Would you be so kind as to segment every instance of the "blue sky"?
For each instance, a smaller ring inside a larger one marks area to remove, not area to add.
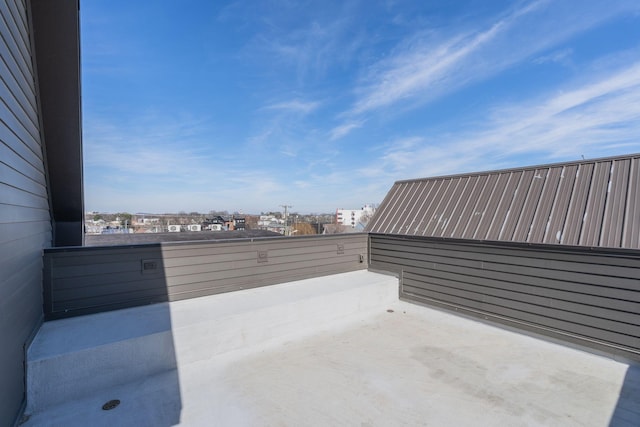
[[[441,0],[431,1],[128,1],[82,1],[81,6],[85,209],[103,211],[162,212],[226,210],[253,213],[278,209],[284,203],[301,213],[326,212],[380,202],[395,180],[640,152],[640,1],[560,0],[536,1]]]

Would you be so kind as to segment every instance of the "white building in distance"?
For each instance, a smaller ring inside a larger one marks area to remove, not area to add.
[[[341,209],[336,209],[336,223],[353,228],[364,228],[364,227],[375,211],[374,205],[366,205],[359,210]]]

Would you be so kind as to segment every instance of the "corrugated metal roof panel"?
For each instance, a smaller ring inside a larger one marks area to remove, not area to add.
[[[423,188],[425,183],[423,182],[415,182],[416,185],[412,187],[410,192],[406,201],[402,206],[403,213],[403,217],[400,222],[397,223],[392,231],[393,234],[405,233],[408,229],[408,224],[410,223],[411,213],[415,208],[418,203],[419,198],[421,193],[421,188]]]
[[[625,209],[624,226],[622,236],[622,247],[627,248],[636,248],[640,246],[640,185],[634,185],[630,183],[640,183],[640,158],[631,159],[629,182],[627,193],[627,201]]]
[[[422,204],[423,208],[421,216],[419,211],[415,218],[420,218],[413,232],[409,232],[408,234],[413,235],[421,235],[425,228],[428,221],[428,217],[427,216],[431,209],[434,202],[438,198],[438,194],[441,190],[444,184],[444,180],[433,180],[433,185],[430,190]]]
[[[537,169],[533,176],[527,193],[524,197],[524,201],[522,209],[520,211],[520,215],[517,220],[513,236],[510,240],[521,241],[527,241],[532,228],[532,222],[541,199],[541,194],[545,184],[549,170],[547,169]]]
[[[563,230],[561,234],[561,244],[570,245],[578,245],[583,225],[585,210],[593,173],[594,163],[578,165],[578,169],[576,172],[576,179],[572,193],[570,196],[568,211]]]
[[[459,233],[455,234],[451,237],[472,239],[479,228],[482,221],[485,215],[487,205],[491,197],[495,194],[494,190],[497,182],[502,175],[490,175],[485,181],[483,188],[479,191],[476,203],[471,211],[471,215],[466,222],[464,229]],[[485,223],[489,224],[489,220]]]
[[[535,170],[526,170],[520,174],[520,178],[516,188],[504,222],[499,234],[498,240],[512,241],[518,221],[523,211],[525,201],[536,172]]]
[[[511,205],[518,185],[522,176],[522,172],[510,172],[507,180],[504,184],[504,187],[497,189],[501,194],[495,209],[495,213],[492,218],[487,233],[484,237],[479,236],[476,238],[483,240],[499,240],[501,232],[508,217],[509,213],[509,209]],[[487,210],[489,211],[493,210],[493,206],[488,206]]]
[[[469,227],[465,235],[473,239],[478,239],[482,240],[486,239],[495,217],[500,210],[500,204],[503,197],[505,188],[512,177],[511,173],[493,174],[492,176],[496,176],[494,187],[491,188],[491,192],[486,203],[482,207],[481,216],[475,230]]]
[[[611,162],[601,162],[595,164],[584,217],[582,230],[579,243],[582,246],[598,246],[600,239],[600,234],[603,217],[611,166]]]
[[[578,166],[576,165],[562,167],[557,188],[555,200],[551,205],[551,210],[548,222],[545,231],[542,242],[550,244],[557,244],[561,242],[564,224],[567,216],[570,198],[574,187]]]
[[[449,236],[452,237],[461,238],[467,229],[468,224],[475,214],[479,197],[484,191],[488,177],[486,176],[477,176],[472,178],[473,183],[473,187],[469,186],[469,193],[463,196],[463,203],[459,204],[462,208],[454,212],[453,217],[457,220]]]
[[[451,184],[451,179],[442,180],[441,184],[437,192],[427,210],[426,210],[422,220],[420,231],[421,235],[432,235],[428,233],[428,229],[433,223],[435,218],[438,218],[436,213],[444,198],[447,193]]]
[[[417,218],[417,214],[420,210],[422,206],[426,201],[428,192],[433,186],[433,182],[420,182],[418,188],[416,188],[415,197],[413,201],[409,211],[406,216],[405,220],[402,225],[401,231],[405,233],[411,233],[411,230],[416,226]]]
[[[368,228],[373,228],[378,229],[382,223],[385,218],[387,218],[390,207],[389,205],[389,201],[394,194],[395,194],[396,190],[400,185],[399,183],[395,183],[391,189],[386,195],[379,207],[377,209],[378,215],[374,215],[369,221]]]
[[[610,173],[610,178],[607,191],[607,196],[600,240],[599,245],[607,247],[619,247],[621,243],[622,230],[623,226],[630,164],[630,159],[625,159],[612,162]]]
[[[402,203],[403,201],[411,191],[415,183],[411,183],[410,185],[404,187],[398,194],[394,201],[393,209],[396,210],[402,209]],[[397,221],[402,219],[403,215],[396,215],[389,218],[389,221],[385,223],[385,232],[388,233],[393,234],[395,229],[397,228]]]
[[[443,203],[436,212],[432,226],[432,231],[428,234],[433,236],[444,237],[445,231],[451,220],[452,213],[460,199],[469,181],[469,177],[459,178],[461,179],[452,180],[450,185],[453,186],[453,190],[449,194],[447,198],[443,199]]]
[[[373,218],[368,230],[377,233],[439,237],[607,247],[640,248],[640,154],[618,157],[462,175],[448,176],[396,182]]]
[[[390,213],[386,215],[380,215],[382,222],[380,225],[381,232],[387,233],[392,221],[393,221],[395,216],[397,216],[395,209],[398,201],[400,199],[407,187],[406,185],[395,184],[394,187],[396,190],[390,193],[391,195],[386,205],[380,207],[384,209],[386,208]]]
[[[532,242],[538,242],[543,241],[549,222],[551,211],[557,196],[557,191],[563,170],[563,167],[554,167],[549,169],[544,185],[539,196],[539,201],[534,216],[530,225],[527,241]]]

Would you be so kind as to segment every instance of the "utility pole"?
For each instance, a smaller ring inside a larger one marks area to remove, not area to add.
[[[288,222],[288,209],[293,207],[294,206],[284,204],[286,205],[281,205],[279,206],[284,208],[284,212],[285,230],[285,236],[289,236],[290,235],[289,231]]]

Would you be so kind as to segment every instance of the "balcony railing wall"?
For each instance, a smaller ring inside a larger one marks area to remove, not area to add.
[[[45,317],[52,319],[167,301],[172,301],[368,268],[395,273],[400,277],[400,296],[406,300],[440,307],[598,350],[627,359],[640,360],[640,251],[630,250],[486,242],[375,234],[350,234],[346,235],[288,238],[276,238],[215,242],[194,242],[112,247],[57,248],[45,250]]]
[[[247,239],[228,241],[184,242],[128,246],[98,247],[55,248],[45,250],[44,293],[44,307],[45,319],[54,319],[168,301],[173,301],[351,271],[367,268],[367,234],[355,233],[330,236],[307,236],[288,238]]]

